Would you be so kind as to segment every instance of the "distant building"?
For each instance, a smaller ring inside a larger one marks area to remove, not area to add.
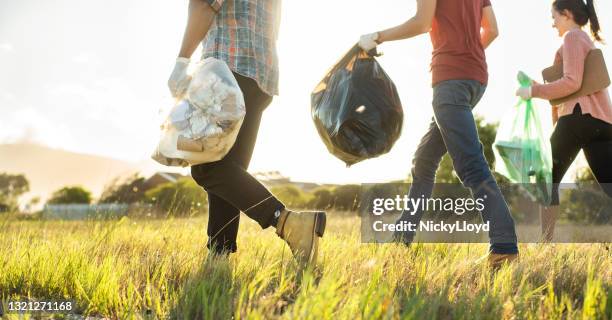
[[[257,172],[252,174],[256,179],[265,185],[269,187],[286,184],[291,183],[290,178],[284,176],[278,171],[268,171],[266,172]]]
[[[265,172],[261,172],[253,173],[254,177],[263,184],[268,187],[291,184],[299,188],[303,191],[308,192],[323,185],[311,182],[301,182],[293,181],[288,177],[284,176],[278,171],[269,171]]]
[[[297,187],[306,192],[309,192],[321,186],[323,186],[319,184],[310,182],[290,182]]]
[[[145,190],[149,190],[158,186],[162,184],[170,182],[171,183],[176,183],[179,179],[187,177],[179,173],[163,172],[157,172],[149,178],[144,182],[143,187]]]
[[[310,191],[324,185],[311,182],[303,182],[291,181],[290,178],[283,175],[278,171],[266,171],[264,172],[257,172],[252,174],[255,178],[267,187],[272,187],[290,184],[295,186],[306,192]],[[145,181],[143,186],[145,190],[149,190],[159,185],[170,182],[173,183],[177,182],[179,179],[187,177],[178,173],[164,172],[157,172]],[[329,186],[328,184],[323,186]]]

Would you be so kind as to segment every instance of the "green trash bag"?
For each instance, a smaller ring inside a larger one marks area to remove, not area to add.
[[[495,170],[509,179],[512,183],[518,183],[534,199],[545,205],[550,204],[552,187],[552,157],[549,139],[550,133],[542,121],[538,111],[534,107],[531,99],[527,100],[521,99],[517,105],[506,115],[499,126],[494,144],[495,161]],[[521,86],[529,86],[531,81],[525,74],[519,73],[518,79]]]

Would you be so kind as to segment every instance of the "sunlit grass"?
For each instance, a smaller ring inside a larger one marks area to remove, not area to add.
[[[206,218],[163,220],[129,220],[98,222],[26,221],[0,220],[0,296],[5,298],[72,299],[78,303],[77,313],[118,319],[141,318],[218,319],[236,318],[363,319],[610,319],[612,311],[612,258],[609,246],[603,244],[521,245],[521,261],[494,274],[476,260],[485,254],[487,247],[481,244],[448,245],[436,244],[411,246],[360,244],[358,218],[336,217],[331,212],[318,267],[299,276],[288,249],[271,229],[263,231],[253,222],[243,219],[239,236],[239,251],[228,260],[216,257],[207,259],[205,228]]]

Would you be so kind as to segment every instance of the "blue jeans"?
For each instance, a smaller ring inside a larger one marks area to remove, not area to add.
[[[484,221],[490,223],[489,235],[492,253],[518,253],[514,222],[502,194],[488,166],[478,134],[472,111],[484,94],[486,86],[474,80],[448,80],[436,84],[433,89],[433,101],[434,117],[427,132],[423,137],[415,153],[411,172],[413,180],[409,193],[409,198],[417,198],[423,196],[427,198],[431,196],[435,180],[435,173],[443,156],[448,152],[452,160],[454,168],[465,187],[470,188],[474,197],[484,199],[484,209],[481,213]],[[419,210],[412,215],[405,211],[398,221],[405,221],[418,224],[424,213]],[[410,243],[414,237],[414,232],[401,235],[403,241]]]

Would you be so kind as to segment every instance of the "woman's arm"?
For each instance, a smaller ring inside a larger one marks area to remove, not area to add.
[[[220,8],[223,1],[217,0],[189,0],[188,19],[182,42],[181,48],[179,53],[179,57],[186,58],[190,58],[193,53],[199,44],[204,38],[208,32],[210,26],[214,19],[216,12],[212,7]]]
[[[377,41],[380,43],[388,41],[392,41],[410,38],[430,31],[435,12],[437,0],[417,0],[417,11],[415,16],[402,24],[392,28],[379,32]]]
[[[579,33],[571,31],[565,35],[562,51],[563,53],[563,66],[564,74],[562,78],[553,82],[545,84],[536,84],[532,86],[532,96],[549,100],[561,98],[572,94],[576,92],[581,88],[583,79],[584,67],[585,60],[590,48],[588,48],[585,42],[581,41]]]

